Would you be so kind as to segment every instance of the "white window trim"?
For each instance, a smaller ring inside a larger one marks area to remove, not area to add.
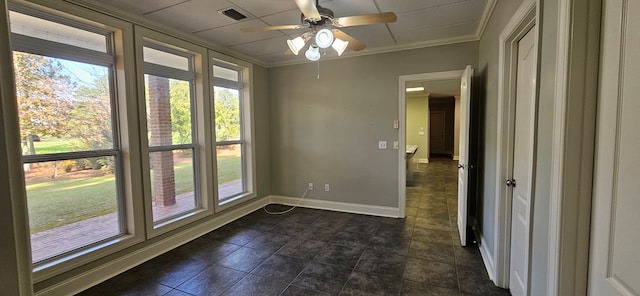
[[[144,195],[143,201],[144,205],[146,236],[149,239],[179,228],[206,217],[211,216],[214,212],[212,196],[213,186],[209,180],[213,173],[212,164],[207,160],[213,158],[213,150],[211,144],[211,126],[205,123],[212,121],[210,113],[205,111],[212,107],[209,101],[210,92],[207,86],[209,79],[209,71],[204,71],[205,63],[208,58],[208,53],[206,48],[178,39],[163,34],[140,26],[135,26],[135,43],[138,92],[137,97],[140,131],[147,131],[144,78],[145,72],[143,54],[143,49],[145,42],[151,42],[178,50],[188,52],[194,55],[194,69],[196,74],[194,96],[195,94],[193,111],[195,118],[195,139],[197,159],[198,175],[194,176],[194,189],[197,193],[199,208],[157,223],[153,222],[151,187],[149,176],[150,163],[148,157],[150,150],[147,135],[140,137],[141,155],[146,156],[141,158],[142,168]]]
[[[114,37],[113,44],[116,55],[122,58],[115,60],[115,79],[114,83],[117,87],[113,90],[118,101],[117,108],[120,145],[121,165],[121,190],[125,211],[126,234],[118,237],[86,246],[65,255],[58,256],[33,265],[33,282],[37,283],[119,251],[143,241],[144,237],[141,220],[133,214],[141,209],[141,203],[132,198],[141,194],[141,189],[133,185],[139,182],[140,170],[138,166],[131,164],[139,162],[140,155],[136,149],[130,150],[129,147],[135,147],[138,136],[137,132],[130,132],[127,127],[133,122],[137,121],[136,115],[128,111],[137,108],[126,98],[135,96],[135,84],[125,82],[131,81],[135,74],[133,59],[133,26],[129,23],[122,21],[97,13],[81,9],[76,6],[61,2],[51,3],[51,8],[42,7],[35,4],[21,1],[16,7],[39,11],[58,17],[62,20],[68,19],[113,32]],[[66,57],[63,50],[52,56],[79,61],[86,61]]]
[[[254,103],[253,98],[253,68],[251,64],[241,60],[213,51],[209,51],[209,68],[211,80],[210,90],[216,85],[214,82],[213,67],[217,61],[238,66],[242,71],[242,90],[242,126],[242,142],[244,150],[243,175],[246,188],[246,192],[226,199],[221,205],[218,191],[217,160],[216,154],[214,149],[212,165],[215,173],[214,183],[215,197],[214,203],[216,212],[220,212],[257,197],[256,189],[257,187],[256,178],[255,159],[254,114],[253,107]],[[211,119],[211,128],[215,125],[213,104],[210,109]],[[216,144],[215,129],[211,131],[212,139],[212,145],[215,150]],[[214,95],[212,90],[210,96],[210,101],[214,103]],[[226,141],[226,143],[231,143],[235,141]]]

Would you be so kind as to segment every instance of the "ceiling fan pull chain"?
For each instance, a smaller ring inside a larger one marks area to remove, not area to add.
[[[318,60],[317,63],[317,78],[319,81],[320,77],[320,60]]]

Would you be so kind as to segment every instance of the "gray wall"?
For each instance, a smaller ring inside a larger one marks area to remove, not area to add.
[[[269,89],[268,80],[268,72],[266,68],[255,65],[253,67],[253,94],[255,149],[256,161],[255,159],[257,184],[257,193],[258,197],[263,197],[271,194],[270,171],[270,159],[269,114],[269,106],[268,93]]]
[[[393,122],[399,115],[398,82],[401,75],[457,70],[462,70],[467,65],[477,66],[478,42],[457,44],[335,60],[319,61],[320,76],[317,80],[318,64],[312,62],[269,69],[269,91],[271,138],[271,188],[274,195],[300,196],[306,188],[308,182],[315,182],[317,189],[309,194],[309,198],[377,206],[398,207],[398,162],[397,151],[392,149],[392,142],[398,139],[398,130],[393,129]],[[377,150],[378,140],[388,141],[389,150]],[[323,192],[318,184],[331,183],[331,192]]]
[[[421,96],[416,96],[406,97],[406,145],[418,145],[418,150],[414,156],[416,161],[419,159],[428,159],[427,150],[427,138],[429,126],[428,121],[428,102],[426,94]],[[424,134],[419,136],[419,132],[422,127]]]
[[[505,26],[521,3],[521,0],[513,0],[509,1],[498,1],[479,44],[478,65],[476,72],[476,84],[479,88],[478,95],[481,126],[480,131],[480,145],[482,149],[480,158],[479,196],[478,205],[481,212],[479,218],[479,224],[481,235],[487,249],[493,252],[494,248],[496,217],[495,209],[496,197],[495,187],[496,177],[497,116],[498,84],[498,62],[499,36]]]

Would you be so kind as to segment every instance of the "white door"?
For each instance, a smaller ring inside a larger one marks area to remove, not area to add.
[[[435,154],[441,154],[445,153],[445,113],[442,111],[433,111],[429,113],[430,125],[430,149],[430,153]]]
[[[471,97],[471,83],[473,75],[473,69],[471,66],[467,66],[464,71],[461,81],[461,92],[460,123],[459,153],[458,178],[458,206],[457,221],[461,243],[462,246],[466,246],[467,212],[467,196],[468,174],[468,162],[469,150],[468,152]]]
[[[640,184],[639,180],[640,172],[640,98],[640,39],[640,1],[606,0],[603,6],[603,21],[601,61],[595,158],[590,245],[588,289],[589,295],[640,295]]]
[[[534,148],[534,138],[535,130],[534,119],[536,106],[535,93],[536,61],[535,26],[519,40],[517,48],[517,69],[515,107],[515,121],[513,151],[513,176],[511,182],[512,193],[511,230],[510,242],[511,247],[510,258],[510,276],[509,285],[511,294],[515,296],[528,294],[528,274],[531,200]]]

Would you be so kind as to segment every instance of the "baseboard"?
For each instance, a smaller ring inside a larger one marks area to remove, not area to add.
[[[228,211],[218,214],[215,218],[189,228],[144,247],[104,264],[39,291],[36,296],[74,295],[151,259],[201,236],[248,214],[269,204],[271,198],[265,197]]]
[[[454,162],[455,161],[459,160],[459,156],[458,155],[454,155],[453,158]]]
[[[331,201],[312,199],[303,199],[298,206],[301,207],[318,209],[353,213],[396,218],[400,217],[399,208],[359,204]],[[270,199],[272,203],[277,203],[289,205],[295,205],[299,202],[299,198],[295,197],[279,196],[271,195]]]
[[[419,158],[418,161],[420,163],[429,163],[429,159],[427,158]]]
[[[493,257],[491,252],[488,248],[487,250],[487,245],[485,240],[484,237],[480,236],[478,232],[475,237],[480,238],[480,243],[479,248],[484,265],[490,279],[495,283],[495,265]]]

